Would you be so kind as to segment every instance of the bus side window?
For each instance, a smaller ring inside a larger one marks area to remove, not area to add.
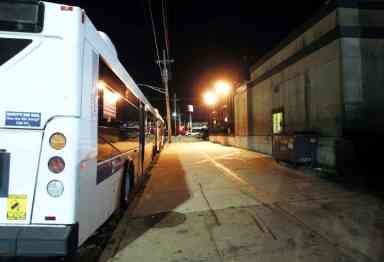
[[[104,161],[120,154],[121,153],[108,142],[110,141],[108,141],[99,134],[98,139],[98,152],[97,161],[99,162]]]
[[[113,143],[114,146],[124,153],[139,147],[140,125],[140,119],[139,110],[131,103],[124,99],[119,99],[117,107],[117,117],[118,127],[117,125],[118,132],[116,142]]]
[[[98,123],[99,137],[99,154],[101,154],[100,160],[101,159],[105,160],[114,156],[139,148],[140,126],[140,121],[139,100],[111,69],[107,65],[102,58],[100,58],[99,79],[100,84],[99,95],[99,114],[98,112],[99,119]]]

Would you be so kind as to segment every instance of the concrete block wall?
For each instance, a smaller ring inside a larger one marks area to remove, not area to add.
[[[384,29],[384,9],[376,9],[338,8],[338,21],[340,25],[349,27],[361,29],[349,37],[344,37],[341,39],[342,57],[342,70],[344,113],[344,125],[343,134],[347,136],[362,134],[384,135],[384,124],[381,117],[384,113],[384,34],[382,33]]]
[[[238,136],[247,136],[248,134],[248,113],[247,88],[245,83],[244,85],[243,85],[236,89],[236,92],[234,96],[234,116],[235,122],[234,120],[235,135]]]
[[[301,50],[306,46],[314,42],[323,36],[328,32],[333,29],[337,26],[337,11],[335,10],[328,15],[324,17],[314,25],[296,38],[283,48],[276,54],[266,60],[263,64],[252,67],[251,72],[251,78],[255,79],[261,76],[269,71],[274,67],[287,59],[295,54]]]
[[[357,133],[364,134],[368,137],[372,134],[384,134],[384,122],[382,118],[384,111],[384,2],[380,0],[374,1],[353,0],[349,1],[334,1],[338,6],[327,10],[308,25],[303,26],[302,31],[289,37],[252,67],[251,78],[246,89],[235,95],[235,123],[240,120],[234,137],[226,138],[218,136],[210,138],[215,142],[249,149],[272,155],[272,113],[277,110],[284,110],[284,132],[316,131],[320,136],[317,158],[320,164],[334,168],[338,163],[357,158],[354,154],[360,150],[358,145],[364,145],[364,138],[359,137],[355,142],[351,136]],[[246,119],[242,114],[248,114],[248,124],[244,125]],[[248,127],[248,134],[244,131]],[[246,101],[244,91],[247,97]]]
[[[341,97],[341,73],[340,50],[340,41],[336,40],[278,73],[269,78],[250,87],[246,91],[249,100],[245,100],[244,89],[241,94],[236,94],[235,99],[238,103],[234,107],[244,108],[244,103],[248,102],[248,136],[243,136],[243,133],[237,132],[233,138],[229,138],[218,136],[210,138],[214,142],[249,149],[267,154],[272,154],[272,111],[281,108],[285,111],[285,132],[290,133],[297,131],[314,130],[323,136],[320,140],[318,155],[318,162],[323,165],[334,166],[335,162],[335,142],[341,133],[341,116],[342,112]],[[244,121],[244,116],[238,113],[240,109],[235,109],[235,123]]]
[[[344,134],[347,135],[372,133],[384,135],[384,124],[382,118],[384,111],[384,43],[384,39],[342,38],[342,45],[343,94],[344,106]]]
[[[221,144],[223,145],[236,147],[251,150],[262,153],[270,155],[272,155],[272,137],[270,136],[219,136],[215,135],[217,136],[210,136],[209,139],[211,142]]]
[[[360,42],[361,47],[362,69],[362,89],[364,101],[364,109],[363,114],[364,120],[364,125],[370,130],[375,130],[374,134],[384,136],[384,69],[384,39],[361,39]],[[381,16],[384,17],[384,11]]]
[[[272,90],[270,81],[263,81],[256,86],[248,89],[249,102],[248,111],[249,121],[248,125],[249,129],[249,136],[266,136],[271,135],[272,131]]]

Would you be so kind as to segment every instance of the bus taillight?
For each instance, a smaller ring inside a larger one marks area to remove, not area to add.
[[[53,180],[49,182],[47,186],[47,192],[51,197],[55,198],[59,197],[63,194],[64,190],[64,186],[62,182],[57,180]]]
[[[65,166],[65,162],[64,161],[61,157],[55,156],[50,159],[48,163],[48,167],[50,171],[56,174],[60,173],[64,170]]]
[[[56,133],[51,136],[49,141],[52,148],[56,150],[60,150],[64,148],[66,144],[66,138],[63,134],[59,133]]]
[[[73,11],[74,8],[72,7],[74,6],[62,5],[61,7],[61,11]]]

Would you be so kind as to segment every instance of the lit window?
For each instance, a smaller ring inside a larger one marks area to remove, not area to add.
[[[278,113],[273,113],[273,134],[278,134],[283,132],[283,125],[284,117],[283,112],[276,112]]]

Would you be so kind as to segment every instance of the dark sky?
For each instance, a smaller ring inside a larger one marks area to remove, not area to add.
[[[249,0],[226,1],[220,0],[167,0],[167,7],[171,55],[175,62],[172,67],[173,79],[170,83],[171,93],[176,92],[178,96],[187,99],[195,99],[188,102],[201,105],[202,92],[210,87],[217,79],[224,79],[233,82],[243,81],[246,76],[247,66],[271,49],[291,31],[311,17],[316,10],[324,4],[325,0],[292,1],[276,0],[263,1]],[[87,14],[98,29],[107,33],[117,48],[120,59],[136,82],[161,86],[160,72],[154,61],[156,56],[147,0],[107,1],[89,0],[55,1],[56,2],[79,6],[85,9]],[[158,36],[159,48],[164,49],[164,38],[162,29],[161,0],[151,0]],[[144,89],[145,94],[155,106],[162,107],[159,94]],[[187,104],[188,100],[181,102]]]

